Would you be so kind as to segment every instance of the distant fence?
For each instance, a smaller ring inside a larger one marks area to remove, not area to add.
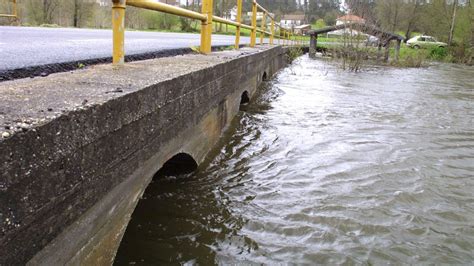
[[[269,41],[270,45],[274,45],[274,38],[281,39],[283,44],[290,45],[298,44],[303,41],[290,31],[281,27],[275,23],[274,17],[263,7],[254,0],[252,4],[252,12],[251,25],[241,24],[242,4],[242,0],[237,0],[237,14],[236,21],[229,20],[224,18],[213,15],[213,0],[202,0],[202,9],[201,13],[175,6],[151,0],[112,0],[113,52],[113,64],[118,65],[124,63],[125,51],[124,53],[125,14],[126,6],[129,6],[162,12],[201,21],[201,32],[200,53],[207,54],[211,52],[212,36],[212,23],[215,22],[236,26],[235,43],[235,48],[238,49],[240,44],[240,34],[242,28],[251,30],[250,43],[250,47],[255,47],[257,40],[257,32],[260,32],[260,44],[263,44],[265,36],[269,36]],[[257,24],[257,13],[259,9],[263,13],[260,28]],[[266,21],[268,17],[270,20],[270,28],[268,32]],[[280,28],[277,35],[275,32],[276,26]]]

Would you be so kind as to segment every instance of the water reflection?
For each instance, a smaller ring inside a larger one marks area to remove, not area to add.
[[[222,140],[220,147],[197,172],[186,177],[160,179],[151,184],[135,212],[117,256],[116,265],[132,263],[141,264],[190,263],[206,264],[253,263],[384,263],[391,262],[414,263],[468,263],[474,261],[474,173],[474,68],[441,64],[422,69],[373,68],[358,74],[341,71],[330,62],[316,61],[303,57],[277,75],[233,122],[231,133]]]

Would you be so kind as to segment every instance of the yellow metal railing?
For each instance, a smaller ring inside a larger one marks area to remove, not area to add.
[[[12,10],[12,14],[0,14],[0,17],[3,17],[12,18],[16,20],[18,20],[17,4],[17,0],[9,0],[12,2],[13,6]]]
[[[283,28],[276,24],[273,16],[264,8],[254,0],[252,4],[252,10],[251,25],[241,24],[242,4],[242,0],[237,0],[237,16],[236,21],[233,21],[213,15],[213,0],[202,0],[202,8],[201,13],[159,2],[152,0],[112,0],[112,12],[113,44],[113,64],[118,65],[123,64],[125,55],[124,49],[125,15],[126,5],[130,6],[162,12],[201,21],[201,36],[200,53],[207,54],[211,52],[212,23],[215,22],[236,26],[235,47],[237,50],[240,45],[240,37],[242,28],[251,30],[250,43],[250,47],[256,47],[257,33],[260,32],[260,44],[263,44],[266,34],[270,38],[269,44],[274,45],[274,38],[278,38],[278,45],[282,39],[283,45],[295,45],[299,44],[295,37],[290,31]],[[262,13],[260,29],[257,24],[257,14],[259,9]],[[271,20],[270,25],[270,31],[268,31],[266,22],[267,18]],[[276,26],[280,28],[278,35],[274,35]]]

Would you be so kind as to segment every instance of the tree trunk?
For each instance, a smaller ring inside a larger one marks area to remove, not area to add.
[[[455,25],[456,15],[458,1],[456,0],[454,0],[453,5],[452,19],[451,24],[449,35],[448,44],[448,46],[451,46],[453,39],[454,29]]]
[[[470,16],[471,33],[471,47],[474,47],[474,8],[472,2],[474,1],[472,0],[469,2],[470,14],[469,12]],[[473,56],[474,58],[474,55]]]
[[[417,15],[419,6],[419,2],[417,1],[415,1],[413,11],[408,23],[408,24],[405,36],[406,37],[405,41],[407,41],[411,38],[412,30],[413,27],[418,16]]]
[[[73,22],[73,26],[75,27],[79,27],[79,18],[78,20],[79,14],[78,15],[79,11],[79,0],[74,0],[74,9]]]
[[[43,0],[43,23],[49,23],[48,20],[48,0]]]
[[[225,1],[223,0],[220,1],[221,6],[220,11],[220,16],[223,17],[224,17],[224,9]],[[219,32],[222,32],[222,23],[219,23]]]
[[[392,27],[392,32],[395,32],[397,28],[398,22],[399,11],[399,7],[397,2],[395,2],[395,11]]]

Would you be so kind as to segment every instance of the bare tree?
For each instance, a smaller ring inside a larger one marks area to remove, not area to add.
[[[403,1],[385,0],[381,0],[377,2],[377,6],[376,8],[379,22],[382,24],[380,25],[390,31],[394,32],[398,29],[400,25],[403,12],[402,11],[402,7]]]
[[[413,1],[415,2],[407,3],[406,5],[407,9],[406,7],[405,14],[409,15],[406,19],[407,23],[407,26],[405,34],[406,40],[410,39],[411,38],[411,34],[415,25],[419,18],[420,8],[420,2],[418,1]]]
[[[56,0],[43,0],[42,11],[43,19],[42,23],[52,24],[53,22],[54,13],[59,5],[59,2]]]
[[[93,21],[93,17],[94,11],[98,10],[99,8],[94,2],[82,0],[72,0],[72,11],[73,26],[75,27],[79,27],[83,26],[83,24]]]
[[[74,0],[74,7],[73,22],[73,26],[75,27],[79,27],[79,19],[80,13],[79,15],[80,7],[80,0]]]
[[[458,2],[458,0],[454,0],[453,2],[452,13],[451,23],[449,35],[448,41],[448,45],[451,45],[453,40],[454,27],[455,27],[456,14]]]

